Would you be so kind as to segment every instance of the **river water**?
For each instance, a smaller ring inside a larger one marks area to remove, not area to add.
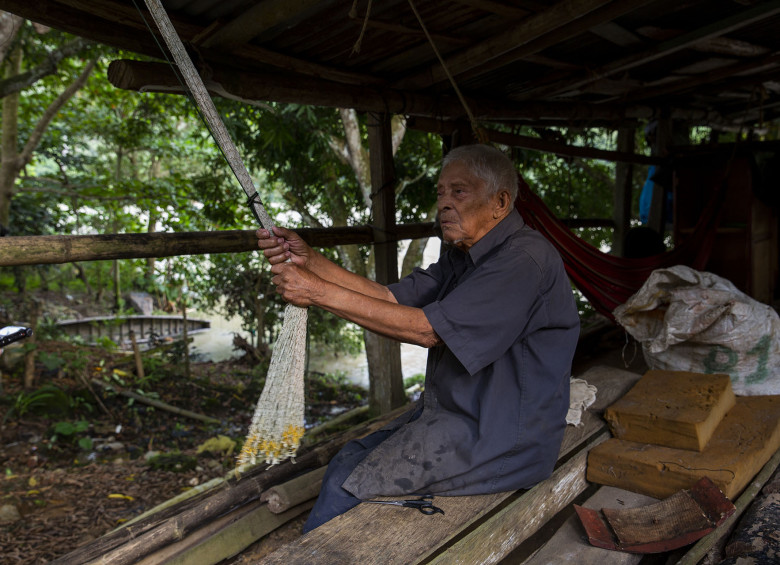
[[[190,318],[206,319],[211,321],[211,329],[193,336],[193,353],[203,360],[216,362],[243,355],[242,351],[233,350],[233,335],[239,334],[251,343],[251,337],[248,332],[242,331],[240,318],[229,319],[218,315],[193,311],[187,313]],[[364,353],[357,355],[318,354],[309,360],[309,370],[325,373],[342,373],[351,382],[367,389],[369,385],[367,359]],[[409,344],[401,344],[402,374],[406,378],[425,372],[427,349]]]
[[[243,355],[242,351],[233,350],[233,335],[237,333],[252,343],[249,333],[242,330],[240,317],[228,318],[223,316],[196,311],[189,311],[188,317],[194,319],[205,319],[211,321],[211,329],[193,336],[194,353],[201,359],[216,362]],[[327,373],[343,373],[350,381],[367,389],[369,385],[367,360],[365,353],[353,356],[326,354],[318,354],[309,360],[309,370]],[[421,373],[425,373],[427,349],[409,344],[401,344],[401,352],[402,372],[405,379]],[[440,243],[436,238],[429,240],[424,255],[423,263],[426,267],[438,257]],[[404,250],[402,246],[399,255],[399,266]]]

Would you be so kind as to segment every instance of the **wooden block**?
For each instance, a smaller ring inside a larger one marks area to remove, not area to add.
[[[780,447],[780,395],[766,396],[738,397],[733,409],[728,412],[705,449],[699,452],[635,442],[613,438],[594,448],[589,454],[587,477],[589,481],[625,489],[662,499],[670,496],[679,490],[688,489],[703,476],[709,477],[728,498],[732,499],[742,491],[752,478]]]
[[[735,405],[735,397],[731,387],[730,377],[724,374],[710,375],[690,372],[653,370],[647,372],[629,392],[605,411],[605,417],[614,436],[619,439],[699,451],[703,450],[725,415]]]

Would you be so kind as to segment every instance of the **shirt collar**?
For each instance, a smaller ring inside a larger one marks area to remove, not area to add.
[[[482,257],[492,249],[501,244],[511,235],[524,226],[525,222],[517,209],[513,207],[509,214],[470,248],[468,252],[474,264],[477,264]]]

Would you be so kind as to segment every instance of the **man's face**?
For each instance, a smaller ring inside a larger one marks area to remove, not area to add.
[[[437,207],[444,241],[453,244],[465,252],[494,227],[501,220],[494,217],[498,200],[498,195],[488,195],[484,181],[473,175],[464,163],[455,161],[443,168],[437,186]]]

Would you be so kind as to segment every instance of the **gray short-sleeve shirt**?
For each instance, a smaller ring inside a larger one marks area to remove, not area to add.
[[[569,381],[572,358],[579,334],[579,319],[570,284],[559,254],[541,234],[528,227],[515,209],[465,253],[453,247],[426,270],[418,269],[390,288],[399,303],[421,308],[444,344],[429,350],[422,410],[416,420],[396,423],[398,430],[363,459],[342,486],[359,498],[424,492],[443,495],[481,494],[526,488],[549,476],[557,459],[569,403]]]

